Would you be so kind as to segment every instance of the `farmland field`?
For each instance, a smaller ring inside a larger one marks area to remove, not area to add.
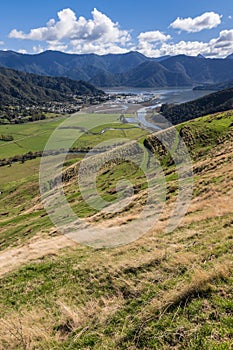
[[[62,125],[62,123],[67,121],[66,117],[55,120],[46,120],[37,122],[13,125],[0,125],[0,135],[12,135],[15,140],[7,142],[5,141],[0,141],[0,159],[12,157],[18,155],[24,154],[28,152],[34,152],[43,150],[50,136],[55,129]],[[97,143],[104,141],[110,138],[120,138],[124,137],[132,139],[136,137],[145,136],[146,132],[138,128],[134,125],[128,124],[124,125],[119,123],[119,114],[78,114],[73,117],[71,122],[69,122],[69,128],[78,127],[84,128],[90,130],[94,128],[93,132],[99,132],[106,128],[116,128],[116,130],[108,130],[101,135],[88,135],[76,129],[75,130],[75,138],[83,137],[73,144],[74,147],[92,147]],[[61,129],[59,133],[59,138],[61,143],[70,139],[71,129]],[[130,128],[125,130],[122,128]]]

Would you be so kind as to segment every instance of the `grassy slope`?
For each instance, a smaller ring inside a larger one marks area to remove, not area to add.
[[[15,244],[26,241],[39,231],[45,231],[45,234],[51,226],[49,219],[44,215],[44,211],[41,205],[38,206],[39,198],[38,174],[39,170],[40,160],[38,159],[28,160],[23,164],[19,163],[15,163],[10,167],[1,167],[0,188],[1,193],[0,198],[0,217],[3,219],[1,232],[0,245],[2,249],[11,244]],[[1,134],[9,133],[14,135],[15,142],[0,144],[1,158],[5,158],[19,154],[23,154],[29,151],[36,151],[43,150],[47,141],[53,130],[61,124],[66,119],[62,118],[55,121],[44,121],[18,125],[0,126]],[[101,135],[94,135],[82,133],[82,135],[73,146],[78,147],[93,147],[99,143],[117,138],[126,138],[131,139],[143,137],[148,133],[130,124],[124,125],[118,123],[119,114],[112,115],[78,114],[73,123],[88,129],[91,128],[92,123],[89,118],[93,118],[100,126],[91,130],[94,132],[98,132],[107,127],[120,128],[119,130],[110,130]],[[72,204],[75,198],[74,209],[78,207],[79,213],[85,216],[94,211],[88,207],[83,199],[77,200],[81,195],[77,190],[77,184],[75,182],[70,184],[67,197]],[[81,157],[74,154],[67,157],[67,161],[63,166],[70,166],[73,162]],[[60,134],[61,140],[69,139],[71,132],[68,128],[68,130],[60,130]],[[35,204],[40,210],[33,213],[28,210]],[[123,127],[130,127],[124,131]],[[28,223],[25,230],[25,221]]]
[[[188,148],[190,154],[194,160],[195,160],[202,156],[210,150],[212,149],[212,147],[224,141],[225,136],[229,134],[229,130],[232,130],[232,125],[233,121],[232,115],[232,111],[224,112],[197,118],[180,124],[175,127],[186,144]],[[145,139],[144,143],[147,147],[158,155],[162,163],[168,164],[171,158],[164,148],[161,143],[156,136],[150,135]],[[178,143],[176,139],[172,145],[173,126],[166,133],[160,132],[161,139],[172,147],[174,146],[175,145],[174,151],[176,151]]]
[[[192,136],[193,142],[189,144],[194,163],[195,184],[194,195],[190,208],[180,227],[171,234],[167,234],[162,230],[174,202],[177,184],[174,167],[169,167],[164,161],[164,170],[168,182],[167,205],[162,217],[156,228],[138,241],[127,246],[109,250],[105,249],[97,250],[76,245],[58,251],[51,249],[50,254],[41,252],[36,261],[29,263],[17,270],[3,276],[0,283],[1,293],[0,299],[1,311],[0,330],[2,349],[203,349],[230,349],[232,345],[232,316],[233,310],[232,279],[232,204],[230,200],[232,192],[232,127],[233,113],[229,112],[190,122],[179,127],[186,131],[185,135]],[[30,178],[15,179],[15,183],[5,185],[6,191],[0,199],[5,211],[9,207],[9,214],[3,213],[1,221],[3,228],[1,235],[5,240],[2,244],[2,250],[10,244],[18,246],[37,234],[33,239],[33,243],[57,234],[46,217],[36,195],[38,190],[36,176],[32,174]],[[99,177],[98,184],[102,195],[114,198],[114,194],[109,194],[106,184],[113,183],[127,173],[139,186],[138,203],[143,203],[144,181],[136,170],[123,163],[118,165],[115,173],[112,168]],[[72,197],[74,183],[72,179],[66,186],[67,195]],[[27,212],[34,204],[34,210]],[[133,214],[135,207],[128,214]]]

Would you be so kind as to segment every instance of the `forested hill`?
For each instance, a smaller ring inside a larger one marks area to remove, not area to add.
[[[37,104],[43,102],[47,102],[54,101],[58,102],[69,101],[73,101],[75,96],[91,95],[95,96],[104,94],[104,92],[95,88],[93,85],[83,81],[77,81],[62,77],[55,77],[41,76],[33,74],[21,72],[14,70],[0,67],[0,105],[18,104]]]
[[[199,86],[194,87],[193,91],[194,90],[209,90],[218,91],[226,89],[233,88],[233,79],[230,80],[216,84],[206,84]]]
[[[170,105],[166,104],[162,105],[161,110],[161,114],[169,120],[173,124],[177,124],[186,121],[209,114],[228,110],[233,108],[233,88],[229,88],[231,89],[222,90],[203,97],[196,100],[184,103],[177,105]]]

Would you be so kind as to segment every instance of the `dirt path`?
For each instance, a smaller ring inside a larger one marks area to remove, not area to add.
[[[76,243],[70,239],[69,239],[63,235],[61,235],[51,238],[43,239],[35,238],[27,244],[20,247],[10,248],[0,253],[0,277],[4,276],[5,274],[10,272],[16,269],[22,265],[34,260],[50,254],[56,254],[58,250],[67,247],[74,246]]]
[[[23,265],[35,260],[51,254],[57,255],[61,249],[75,246],[77,243],[63,235],[59,235],[51,238],[43,238],[35,237],[25,245],[20,247],[10,248],[0,253],[0,278]],[[182,225],[186,225],[192,222],[195,222],[209,218],[215,217],[230,213],[233,208],[231,204],[229,207],[229,200],[230,192],[225,195],[214,196],[210,194],[210,198],[199,198],[199,200],[193,200],[189,210],[189,214],[182,220]],[[115,218],[108,220],[108,224],[113,223],[111,224],[120,225],[120,218]],[[166,224],[166,220],[157,224],[157,229],[161,229]],[[215,206],[217,199],[219,205]]]

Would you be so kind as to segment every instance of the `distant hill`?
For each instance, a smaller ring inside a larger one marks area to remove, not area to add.
[[[233,59],[233,53],[231,54],[230,55],[225,58],[227,59]]]
[[[0,66],[36,74],[50,76],[63,76],[78,80],[83,80],[101,87],[123,86],[136,87],[150,87],[191,86],[205,84],[217,84],[233,78],[233,61],[231,55],[224,59],[209,59],[199,55],[195,57],[183,55],[172,56],[166,56],[155,58],[149,58],[137,52],[129,52],[125,54],[110,54],[106,55],[86,54],[69,54],[56,51],[47,51],[33,55],[17,53],[12,51],[0,51]]]
[[[169,120],[173,124],[178,124],[182,122],[186,121],[209,114],[228,110],[233,109],[233,88],[229,89],[216,92],[193,101],[188,102],[177,105],[170,105],[166,104],[162,105],[161,110],[161,114]]]
[[[162,62],[162,63],[166,68],[177,72],[181,72],[189,77],[193,84],[200,83],[217,83],[233,79],[233,61],[228,59],[203,59],[203,57],[191,57],[184,55],[177,55],[179,56],[174,56]]]
[[[135,67],[148,60],[145,56],[137,52],[132,52],[124,54],[110,54],[103,56],[99,56],[95,54],[85,54],[81,55],[73,54],[68,54],[56,51],[47,51],[34,55],[22,54],[11,51],[0,51],[0,66],[4,66],[10,68],[35,74],[55,76],[65,76],[73,79],[89,81],[96,75],[100,73],[107,72],[114,74],[122,73]]]
[[[68,101],[68,100],[72,101],[74,95],[94,95],[92,96],[103,94],[103,91],[97,89],[89,83],[81,81],[77,81],[66,78],[41,76],[0,67],[0,105],[18,104],[16,103],[34,104],[53,101],[59,102]]]
[[[154,61],[149,61],[142,64],[120,77],[122,85],[130,86],[135,87],[153,87],[176,86],[191,86],[192,82],[190,78],[184,72],[166,68],[162,63],[167,61],[163,61],[159,63]]]
[[[193,90],[209,90],[218,91],[231,88],[233,87],[233,78],[232,80],[228,80],[228,81],[216,84],[206,84],[199,86],[194,87]]]
[[[107,72],[97,74],[91,81],[95,86],[100,86],[105,87],[112,86],[110,87],[117,86],[141,87],[150,88],[156,87],[175,86],[192,86],[192,82],[186,75],[181,72],[174,72],[164,67],[161,63],[154,61],[146,61],[133,69],[127,72],[119,74],[114,74]]]
[[[201,55],[203,54],[198,54],[197,57],[200,58],[205,59],[205,56]]]

